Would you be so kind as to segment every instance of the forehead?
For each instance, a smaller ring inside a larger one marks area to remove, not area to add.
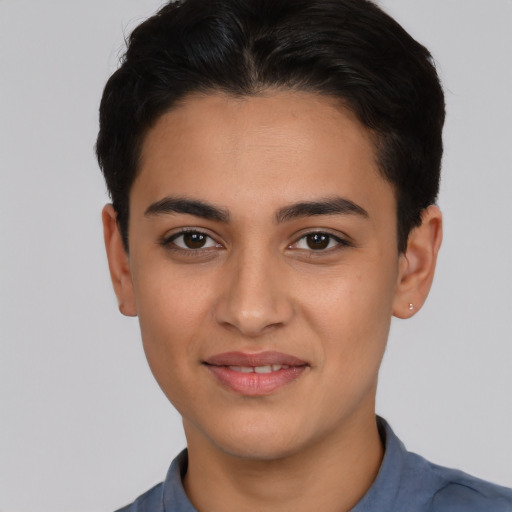
[[[338,195],[347,196],[356,202],[366,204],[365,209],[380,208],[382,192],[393,198],[391,186],[380,176],[371,132],[360,123],[352,112],[332,98],[307,93],[289,92],[274,92],[259,96],[238,98],[222,94],[199,95],[189,96],[180,106],[161,116],[145,137],[142,149],[139,173],[132,188],[131,206],[144,208],[144,204],[136,205],[143,196],[146,203],[156,201],[167,195],[178,195],[207,200],[243,211],[256,202],[263,206],[276,209],[284,204]]]

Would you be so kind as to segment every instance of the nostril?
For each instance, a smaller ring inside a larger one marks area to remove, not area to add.
[[[250,259],[240,257],[236,262],[236,268],[230,267],[231,271],[224,282],[220,284],[218,300],[215,306],[215,315],[218,323],[228,328],[235,329],[246,336],[257,336],[282,327],[288,323],[293,316],[292,302],[286,291],[287,287],[284,276],[280,273],[278,268],[273,267],[273,261],[268,253],[263,253],[259,256],[250,251]]]

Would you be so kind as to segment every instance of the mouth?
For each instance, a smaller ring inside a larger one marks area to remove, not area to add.
[[[239,394],[247,396],[262,396],[267,395],[288,384],[298,379],[309,367],[307,362],[293,356],[277,352],[263,352],[255,354],[240,352],[230,352],[213,356],[202,362],[205,366],[221,385]]]

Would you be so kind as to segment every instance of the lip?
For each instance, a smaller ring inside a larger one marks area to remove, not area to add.
[[[271,351],[257,353],[229,352],[215,355],[202,362],[209,371],[222,385],[239,394],[247,396],[262,396],[267,395],[292,382],[299,378],[309,367],[307,362],[292,355]],[[239,367],[268,367],[282,366],[285,367],[265,373],[247,373],[239,371]]]

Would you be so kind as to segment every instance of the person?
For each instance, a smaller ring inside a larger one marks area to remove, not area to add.
[[[138,511],[324,510],[329,511],[511,511],[512,490],[433,464],[406,450],[384,419],[375,416],[375,399],[379,368],[387,342],[391,317],[409,318],[422,307],[431,286],[442,236],[442,215],[436,204],[441,163],[444,96],[430,53],[371,0],[184,0],[169,3],[133,31],[123,63],[107,82],[101,102],[97,154],[113,202],[103,209],[104,235],[111,276],[121,313],[139,318],[143,345],[151,370],[166,396],[182,416],[188,446],[172,463],[166,479],[121,510]]]

